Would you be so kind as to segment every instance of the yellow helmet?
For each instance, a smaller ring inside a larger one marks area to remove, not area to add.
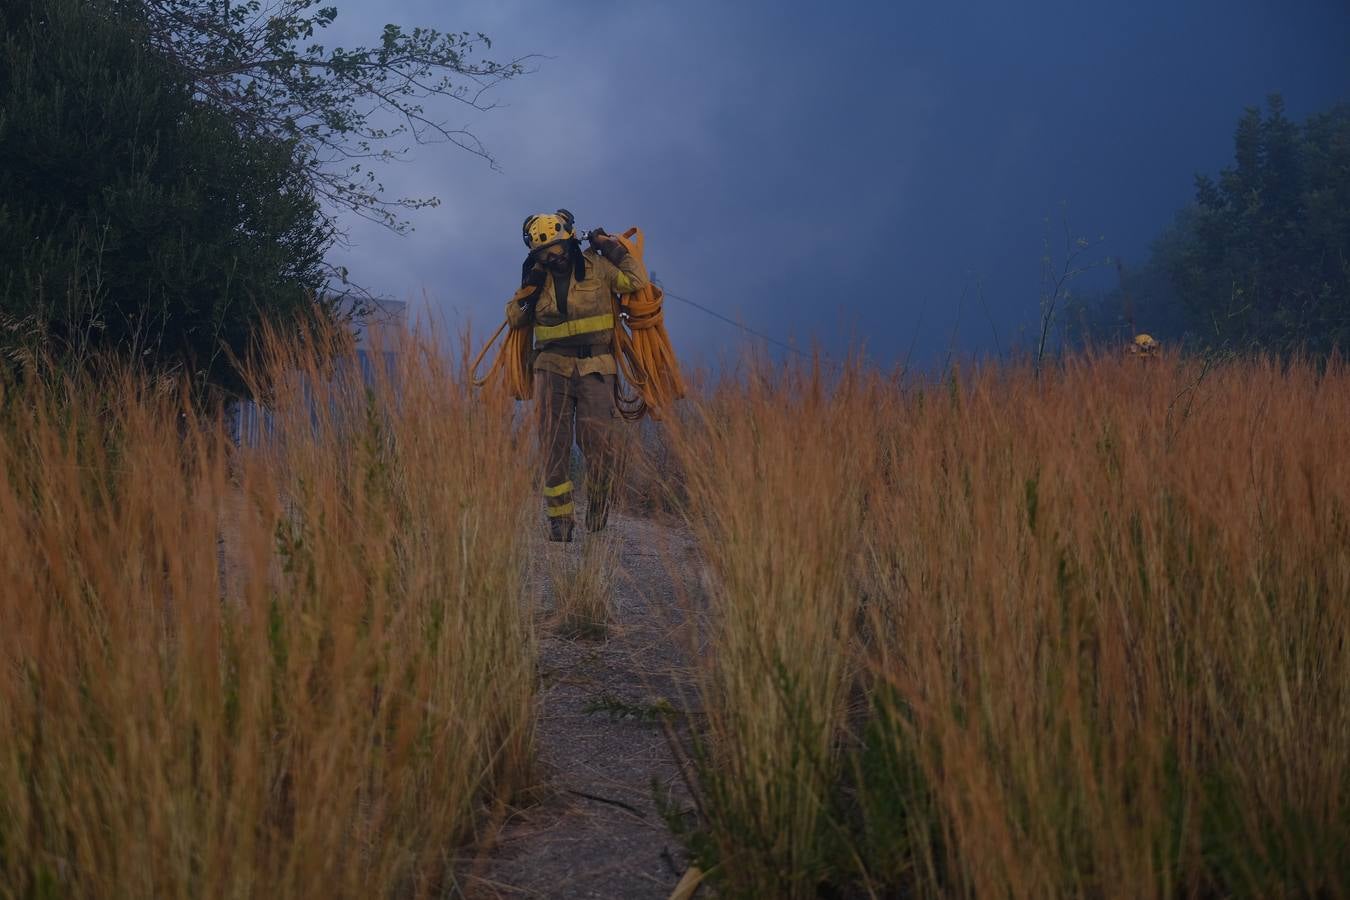
[[[557,243],[570,240],[574,237],[575,223],[573,215],[565,209],[558,209],[555,214],[538,214],[530,216],[523,222],[522,233],[525,244],[532,252]]]
[[[1150,335],[1145,333],[1140,333],[1134,337],[1129,349],[1132,354],[1146,356],[1152,356],[1157,355],[1160,349],[1160,345],[1158,341]]]

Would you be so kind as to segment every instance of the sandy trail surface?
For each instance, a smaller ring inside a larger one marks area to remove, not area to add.
[[[540,709],[537,735],[540,786],[537,802],[511,812],[493,846],[473,867],[465,885],[471,897],[628,898],[668,898],[688,864],[655,807],[653,781],[669,791],[677,804],[688,806],[688,796],[657,711],[667,705],[676,711],[668,720],[680,732],[697,712],[689,661],[694,652],[690,609],[696,598],[699,562],[688,534],[647,520],[615,515],[610,538],[618,542],[613,622],[604,637],[561,637],[551,616],[553,602],[547,567],[558,563],[557,552],[570,554],[574,563],[583,551],[581,544],[540,546],[535,554],[530,582],[540,610]]]

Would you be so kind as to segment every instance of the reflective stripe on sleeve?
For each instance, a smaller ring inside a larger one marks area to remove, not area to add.
[[[574,503],[570,502],[563,505],[547,507],[547,516],[550,518],[555,518],[572,515],[574,508]]]

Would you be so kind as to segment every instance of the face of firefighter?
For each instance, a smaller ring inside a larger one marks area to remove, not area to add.
[[[565,271],[568,263],[567,250],[566,246],[562,244],[556,244],[543,251],[542,256],[542,263],[551,270],[557,272]]]

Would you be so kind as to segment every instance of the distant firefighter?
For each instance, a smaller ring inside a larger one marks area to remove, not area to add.
[[[1128,347],[1129,354],[1140,357],[1157,357],[1160,352],[1160,343],[1150,335],[1145,333],[1141,333],[1136,335]]]

